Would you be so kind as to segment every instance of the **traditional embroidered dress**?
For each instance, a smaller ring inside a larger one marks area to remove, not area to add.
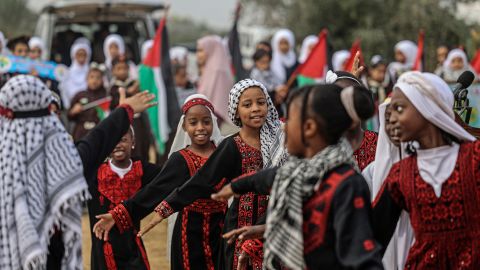
[[[363,171],[367,166],[375,160],[375,156],[377,144],[378,137],[376,133],[365,129],[363,139],[360,148],[355,151],[354,151],[353,155],[356,160],[359,167],[359,169]]]

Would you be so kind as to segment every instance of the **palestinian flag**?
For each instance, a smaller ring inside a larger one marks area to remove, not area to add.
[[[179,120],[181,113],[178,103],[175,88],[171,67],[169,52],[168,32],[166,26],[166,20],[164,17],[160,22],[155,36],[153,44],[151,49],[143,61],[139,68],[139,81],[141,90],[146,90],[156,96],[155,100],[159,104],[147,110],[153,134],[156,140],[158,152],[162,155],[165,151],[165,145],[168,140],[172,127],[175,128]]]
[[[236,9],[234,23],[232,28],[229,33],[228,38],[228,47],[231,58],[232,71],[235,79],[235,81],[239,81],[249,77],[248,73],[243,66],[241,50],[240,49],[240,44],[239,35],[237,27],[240,14],[241,6],[239,2]]]
[[[474,57],[472,58],[471,63],[470,63],[476,74],[480,74],[480,47],[476,52]]]
[[[424,31],[420,29],[417,44],[418,50],[417,48],[417,53],[412,70],[415,71],[423,71],[424,69]]]
[[[317,43],[313,48],[308,57],[306,61],[298,67],[296,71],[297,79],[297,83],[299,87],[310,84],[316,83],[324,79],[326,75],[328,68],[328,60],[327,37],[327,30],[325,29],[319,33],[319,39]]]
[[[87,104],[83,105],[83,111],[85,111],[91,109],[95,109],[97,113],[97,116],[99,119],[101,121],[107,117],[109,115],[110,111],[110,105],[112,98],[111,96],[107,96],[107,97],[96,100]]]
[[[364,59],[361,48],[361,43],[360,39],[357,39],[352,45],[351,49],[350,50],[350,56],[348,60],[345,64],[345,66],[344,70],[348,71],[349,72],[351,71],[354,63],[355,56],[357,52],[360,52],[360,59],[359,66],[364,66]]]

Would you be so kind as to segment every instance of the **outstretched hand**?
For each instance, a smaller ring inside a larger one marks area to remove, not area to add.
[[[360,51],[357,51],[354,58],[354,62],[352,66],[352,68],[350,72],[356,77],[359,78],[359,77],[365,69],[365,67],[363,66],[359,66],[360,62]]]
[[[139,231],[137,235],[138,237],[142,237],[144,235],[148,232],[158,224],[162,222],[164,218],[159,214],[156,212],[154,212],[154,216],[153,217],[150,221],[144,228]]]
[[[233,196],[238,196],[238,195],[234,193],[231,187],[231,184],[227,184],[229,185],[224,186],[220,191],[211,195],[211,197],[213,200],[220,201],[227,201]]]
[[[250,239],[260,239],[262,238],[266,228],[266,227],[265,223],[261,225],[247,226],[233,230],[229,232],[224,234],[222,237],[227,240],[227,244],[232,244],[238,237],[238,240],[243,241]]]
[[[93,231],[96,237],[101,240],[108,241],[108,236],[109,232],[115,224],[115,221],[110,213],[106,213],[108,214],[103,214],[95,216],[97,219],[101,219],[93,226]]]
[[[157,105],[157,102],[151,102],[155,99],[155,95],[151,94],[146,91],[140,92],[132,96],[127,98],[126,96],[126,92],[125,88],[119,88],[119,104],[126,104],[130,106],[134,111],[134,113],[140,113],[144,111],[153,106]]]

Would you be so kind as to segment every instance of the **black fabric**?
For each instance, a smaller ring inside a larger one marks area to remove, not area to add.
[[[49,108],[45,108],[45,109],[36,110],[32,111],[19,111],[13,112],[13,118],[17,118],[18,119],[23,118],[42,117],[50,115],[51,113]]]
[[[264,169],[252,175],[241,177],[236,181],[232,182],[231,187],[235,194],[245,194],[249,192],[253,192],[259,194],[265,195],[269,195],[271,189],[273,185],[278,167],[271,167],[273,168]]]

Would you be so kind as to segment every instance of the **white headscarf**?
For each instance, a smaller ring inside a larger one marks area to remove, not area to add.
[[[284,82],[288,80],[286,72],[286,68],[292,67],[296,62],[296,56],[294,51],[295,45],[295,40],[293,32],[288,29],[282,29],[277,31],[273,37],[271,42],[272,46],[272,52],[273,52],[271,64],[271,69],[277,76],[279,78]],[[279,43],[282,39],[286,39],[290,46],[289,50],[286,55],[282,53],[279,48]]]
[[[307,59],[311,51],[309,50],[310,46],[314,46],[318,41],[318,37],[314,35],[309,35],[304,39],[301,47],[299,59],[299,63],[304,63]]]
[[[74,41],[74,42],[72,46],[76,44],[78,44],[82,43],[88,45],[90,47],[91,47],[91,43],[89,39],[85,37],[80,37],[78,38]]]
[[[440,129],[462,141],[475,141],[475,138],[459,125],[455,120],[455,116],[453,111],[454,99],[452,91],[444,81],[439,77],[431,73],[422,73],[414,71],[415,72],[407,72],[400,76],[397,83],[395,84],[394,89],[399,90],[406,96],[424,118]],[[456,143],[451,146],[432,148],[434,149],[417,150],[417,165],[423,180],[432,186],[438,198],[441,194],[441,189],[442,185],[449,177],[454,169],[459,148]],[[448,159],[449,162],[443,162]]]
[[[141,60],[143,61],[146,57],[150,49],[151,49],[153,45],[153,41],[152,39],[148,39],[150,40],[146,40],[142,45],[141,50]]]
[[[169,52],[171,61],[177,61],[181,64],[185,66],[188,55],[188,49],[182,46],[174,46],[176,47],[172,47]]]
[[[109,49],[110,45],[115,44],[118,46],[120,56],[125,54],[125,44],[124,40],[120,35],[116,34],[111,34],[105,39],[103,48],[105,59],[105,64],[107,68],[111,69],[112,60],[113,60],[112,56],[110,54]]]
[[[45,48],[45,45],[42,39],[38,37],[35,36],[30,38],[28,43],[29,49],[38,48],[43,52]]]
[[[341,51],[337,51],[333,54],[332,59],[333,70],[336,71],[344,71],[344,66],[343,66],[345,62],[350,56],[350,52],[347,50],[339,50]]]
[[[89,69],[89,64],[91,56],[91,49],[89,45],[84,42],[75,42],[70,51],[70,55],[72,62],[65,79],[61,83],[59,87],[62,91],[62,100],[65,108],[70,108],[70,103],[73,98],[78,92],[82,91],[87,90],[87,76]],[[76,53],[80,50],[84,50],[87,56],[86,59],[85,64],[81,65],[78,62],[75,57]]]
[[[52,99],[51,92],[40,79],[29,75],[19,75],[10,79],[0,91],[0,106],[14,112],[22,112],[43,110],[42,116],[8,119],[0,116],[0,181],[0,247],[0,264],[3,269],[46,269],[46,264],[49,240],[56,228],[61,228],[64,250],[61,269],[81,269],[83,264],[81,253],[82,232],[81,228],[82,202],[89,198],[87,185],[83,173],[83,165],[77,150],[57,116],[47,112]]]
[[[473,70],[468,61],[466,53],[462,50],[457,48],[450,51],[446,59],[443,64],[443,69],[442,76],[445,81],[450,82],[455,82],[462,73],[467,70]],[[458,57],[462,59],[464,65],[462,69],[458,70],[453,70],[450,66],[453,59],[458,58]],[[472,73],[476,74],[476,71]]]
[[[183,128],[183,124],[185,117],[185,112],[181,117],[177,127],[177,131],[169,153],[169,157],[173,153],[185,148],[191,144],[191,140],[187,133]],[[217,118],[210,108],[207,107],[211,114],[213,123],[213,129],[211,137],[211,140],[217,147],[223,139],[218,126]],[[185,100],[184,105],[188,103],[194,99],[202,99],[210,103],[211,103],[205,95],[199,94],[191,95]]]
[[[418,49],[417,45],[413,42],[409,40],[405,40],[398,42],[395,46],[395,50],[402,52],[406,59],[404,65],[405,65],[411,69],[413,67],[416,56]]]

